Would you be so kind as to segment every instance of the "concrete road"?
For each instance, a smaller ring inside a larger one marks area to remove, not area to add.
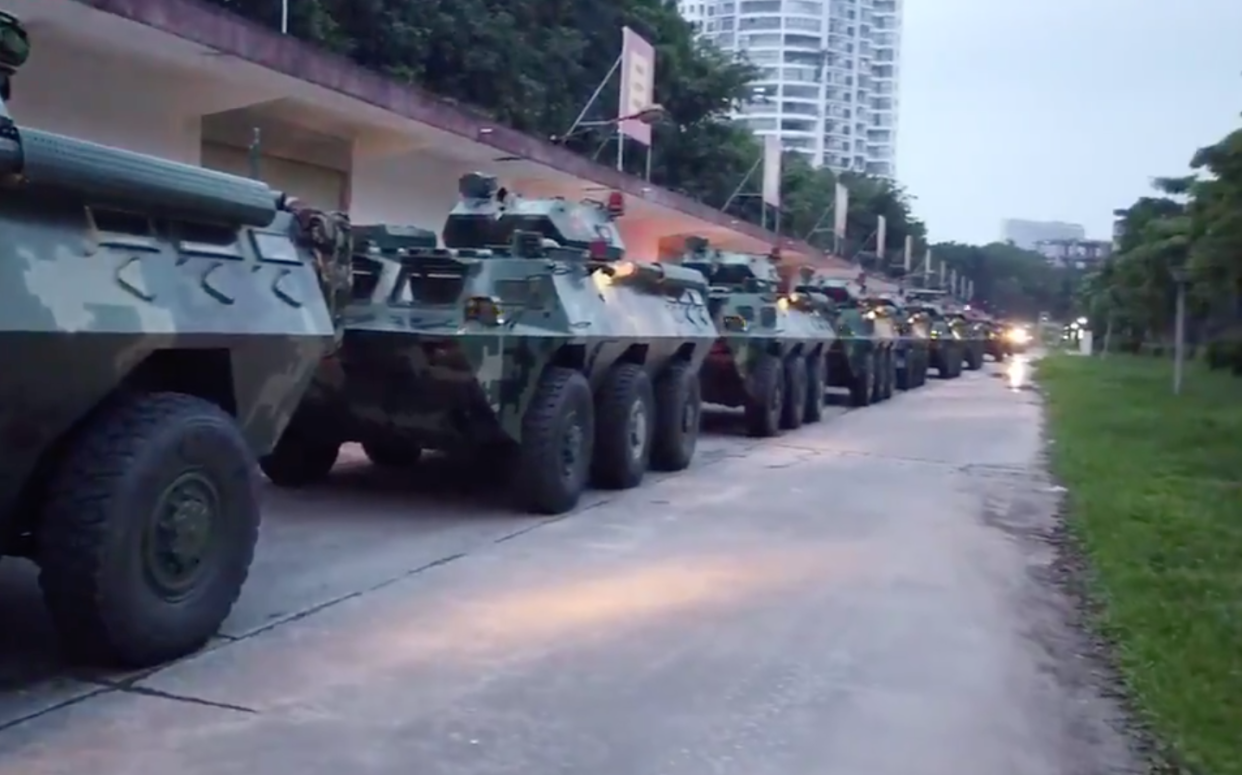
[[[1095,689],[1078,634],[1066,624],[1066,602],[1049,581],[1055,492],[1039,469],[1040,431],[1037,395],[986,374],[972,374],[766,442],[713,435],[692,470],[619,495],[597,495],[569,518],[542,521],[515,516],[447,471],[425,473],[416,484],[381,479],[357,461],[341,467],[332,486],[306,494],[271,493],[261,555],[252,584],[218,644],[203,654],[160,670],[126,676],[66,675],[53,660],[27,580],[7,578],[0,618],[0,772],[27,775],[241,774],[550,775],[940,775],[1083,775],[1135,771],[1117,709]]]

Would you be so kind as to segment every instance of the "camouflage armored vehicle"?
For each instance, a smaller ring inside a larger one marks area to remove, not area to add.
[[[300,208],[260,183],[23,127],[12,122],[0,99],[0,221],[7,236],[0,248],[0,326],[6,366],[0,381],[0,553],[34,559],[45,600],[66,647],[75,658],[128,666],[148,666],[189,653],[207,642],[229,613],[248,574],[260,525],[254,458],[272,449],[321,359],[335,344],[334,325],[311,259],[321,262],[325,279],[340,279],[333,262],[348,260],[347,222]],[[16,18],[0,16],[0,75],[6,83],[25,59],[26,39]]]
[[[912,314],[920,314],[926,317],[929,323],[930,335],[930,351],[929,366],[937,370],[937,376],[942,379],[951,379],[961,376],[965,354],[965,345],[960,330],[953,325],[943,303],[946,292],[932,289],[912,289],[904,294],[905,309]]]
[[[606,489],[638,486],[648,468],[679,471],[690,464],[698,439],[700,408],[699,370],[716,335],[706,303],[707,284],[699,273],[674,266],[626,261],[615,221],[625,203],[616,195],[606,203],[520,198],[498,187],[495,178],[473,173],[460,179],[460,200],[444,224],[442,250],[433,233],[416,228],[355,227],[354,295],[346,310],[344,339],[339,355],[325,362],[307,399],[277,449],[261,465],[277,485],[300,486],[327,476],[343,442],[358,441],[377,466],[412,466],[427,448],[489,460],[497,474],[506,471],[520,506],[537,513],[559,513],[574,508],[587,482]]]
[[[976,371],[982,368],[987,345],[987,333],[984,323],[960,308],[949,310],[946,314],[950,324],[959,335],[963,343],[963,363],[966,370]]]
[[[803,284],[798,287],[799,292],[819,295],[831,302],[829,317],[835,326],[837,337],[829,351],[828,386],[848,388],[852,406],[866,406],[892,397],[896,388],[896,356],[894,346],[897,340],[897,322],[889,306],[869,304],[851,281],[819,275],[803,276]]]
[[[681,266],[703,273],[710,285],[710,307],[719,335],[703,368],[701,385],[706,402],[744,408],[747,431],[753,437],[767,437],[823,419],[826,399],[827,352],[835,338],[833,326],[819,308],[824,304],[805,294],[789,292],[772,257],[713,250],[704,239],[690,238]]]
[[[893,320],[896,327],[897,338],[894,347],[895,369],[895,382],[897,389],[907,391],[925,385],[929,368],[931,323],[929,315],[920,310],[907,310],[896,295],[873,295],[863,301],[868,307],[883,312],[884,316]]]

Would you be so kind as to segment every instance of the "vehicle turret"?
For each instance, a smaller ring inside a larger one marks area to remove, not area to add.
[[[768,256],[722,251],[712,248],[703,238],[691,237],[686,244],[687,249],[681,263],[683,267],[699,271],[704,275],[713,291],[757,293],[777,293],[782,280],[775,264]]]
[[[616,218],[624,213],[624,198],[619,192],[614,192],[606,203],[588,199],[575,203],[562,198],[527,198],[501,187],[495,177],[479,173],[468,173],[459,180],[460,200],[450,213],[443,230],[445,247],[457,249],[509,249],[515,246],[534,246],[529,237],[524,237],[519,233],[538,235],[540,247],[574,249],[583,252],[583,257],[597,260],[619,260],[624,257],[625,247],[615,223]]]

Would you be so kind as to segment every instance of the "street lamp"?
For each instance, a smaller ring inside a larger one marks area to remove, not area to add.
[[[1185,336],[1185,319],[1186,293],[1190,278],[1190,273],[1184,264],[1177,264],[1170,267],[1170,275],[1176,285],[1175,342],[1175,353],[1173,391],[1174,395],[1180,395],[1182,388],[1184,364]]]
[[[577,121],[564,135],[553,135],[549,138],[552,143],[563,144],[569,139],[580,134],[585,130],[603,127],[615,126],[627,121],[635,120],[650,126],[661,122],[668,116],[667,110],[660,104],[656,103],[633,114],[605,120],[589,121]]]
[[[573,137],[581,134],[582,130],[618,126],[623,122],[635,120],[649,126],[662,122],[668,117],[667,111],[659,102],[653,104],[635,113],[606,120],[590,121],[577,120],[565,134],[549,136],[550,141],[556,144],[563,144]],[[611,132],[599,145],[591,156],[592,161],[596,160],[608,143],[615,137],[619,143],[618,150],[617,167],[618,171],[623,171],[622,152],[625,137],[619,132]],[[645,179],[651,181],[652,154],[652,145],[648,144],[646,150]]]

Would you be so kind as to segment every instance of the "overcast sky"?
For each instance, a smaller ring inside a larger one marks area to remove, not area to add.
[[[1009,217],[1082,223],[1091,237],[1111,238],[1112,211],[1146,192],[1151,177],[1183,174],[1192,152],[1242,123],[1242,0],[905,0],[897,176],[915,198],[914,212],[927,221],[932,239],[985,242],[999,238],[1000,220]]]

